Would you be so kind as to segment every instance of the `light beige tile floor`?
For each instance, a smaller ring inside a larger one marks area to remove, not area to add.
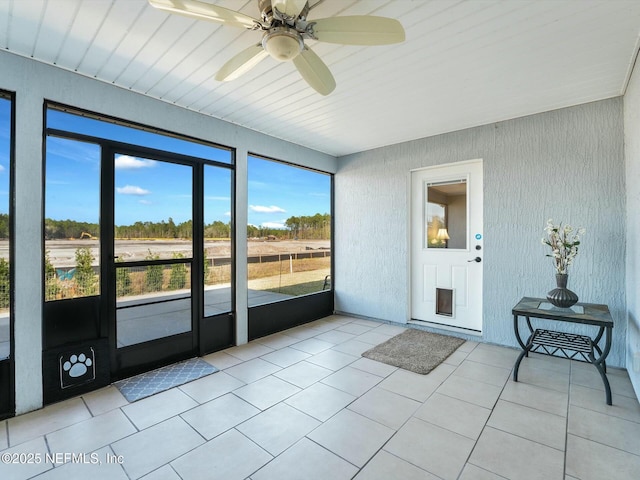
[[[606,406],[601,378],[591,365],[532,354],[522,362],[518,383],[511,376],[518,350],[468,341],[430,374],[423,376],[360,357],[362,352],[402,331],[402,327],[337,315],[204,357],[222,371],[130,405],[113,386],[0,422],[0,479],[92,479],[193,480],[197,479],[306,480],[449,480],[543,479],[547,480],[640,479],[640,406],[625,370],[609,368],[614,405]]]

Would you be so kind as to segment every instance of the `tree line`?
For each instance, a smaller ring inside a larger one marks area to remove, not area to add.
[[[247,234],[249,238],[257,238],[273,237],[279,239],[330,239],[331,233],[331,215],[327,213],[323,214],[318,213],[312,216],[292,216],[287,219],[284,224],[286,229],[261,226],[247,225]]]
[[[247,237],[274,237],[278,239],[329,239],[331,234],[331,217],[329,213],[322,214],[318,213],[312,216],[291,216],[285,222],[285,229],[251,225],[247,226]],[[192,238],[192,220],[176,224],[170,216],[167,221],[163,220],[159,222],[139,221],[131,225],[116,226],[114,231],[116,238],[127,239],[162,238]],[[47,218],[45,222],[45,239],[49,240],[62,239],[75,239],[100,236],[99,224],[72,220],[55,220]],[[215,221],[205,226],[204,231],[205,238],[231,238],[231,222]],[[9,230],[8,215],[0,213],[0,238],[8,238]]]
[[[0,214],[0,238],[3,239],[8,239],[9,237],[9,215],[7,214]]]
[[[306,239],[326,239],[330,238],[331,226],[331,216],[327,213],[323,214],[317,213],[312,216],[292,216],[285,221],[285,224],[295,238]]]

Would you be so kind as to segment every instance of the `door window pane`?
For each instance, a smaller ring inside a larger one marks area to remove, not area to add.
[[[170,259],[179,254],[186,258],[192,258],[192,167],[126,155],[115,155],[115,254],[118,259],[125,261]]]
[[[204,170],[204,316],[207,317],[232,311],[232,260],[231,237],[231,172],[226,169],[205,165]]]
[[[114,210],[114,245],[115,249],[117,345],[123,347],[190,331],[192,322],[191,289],[191,261],[193,257],[192,200],[193,168],[187,165],[177,164],[146,158],[117,154],[114,158],[115,177]]]
[[[467,249],[467,185],[466,178],[449,182],[425,185],[426,190],[425,195],[426,200],[425,209],[425,248],[462,249]]]
[[[52,301],[62,299],[98,295],[100,291],[99,277],[100,241],[100,147],[94,144],[48,136],[46,140],[45,215],[45,301]]]
[[[191,265],[187,263],[171,263],[173,264],[120,267],[116,264],[117,344],[118,348],[191,331]]]
[[[10,204],[10,186],[11,153],[10,149],[12,129],[11,120],[12,102],[6,98],[0,97],[0,360],[10,357],[10,304],[10,294],[11,290],[10,279],[11,260],[10,255]]]
[[[283,300],[296,296],[310,294],[331,288],[331,175],[278,162],[249,156],[248,167],[248,244],[249,306]]]

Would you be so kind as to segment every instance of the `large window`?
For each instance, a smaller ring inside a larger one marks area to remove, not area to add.
[[[331,288],[331,175],[258,157],[250,156],[248,160],[248,247],[249,307],[314,293]]]
[[[232,265],[232,234],[231,211],[232,207],[231,190],[232,182],[231,171],[210,165],[204,165],[204,266],[203,270],[204,280],[204,316],[208,317],[232,311],[232,292],[231,285],[233,272]]]
[[[68,139],[48,136],[46,140],[45,221],[44,227],[45,245],[45,301],[50,301],[95,295],[99,295],[100,221],[100,161],[101,150],[99,145]]]
[[[8,358],[10,354],[10,340],[11,277],[11,266],[10,245],[11,231],[10,211],[11,199],[10,195],[11,187],[11,148],[12,126],[12,100],[0,92],[0,360]]]

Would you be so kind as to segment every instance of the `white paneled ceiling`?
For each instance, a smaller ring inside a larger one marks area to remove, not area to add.
[[[404,141],[607,98],[622,95],[637,53],[640,28],[640,0],[323,0],[310,12],[309,19],[343,15],[369,14],[397,18],[406,29],[406,41],[402,44],[368,47],[335,45],[311,40],[306,43],[325,61],[338,83],[334,93],[321,97],[302,80],[292,64],[266,59],[253,70],[231,82],[219,83],[213,78],[217,70],[236,53],[261,40],[261,33],[177,16],[154,9],[144,0],[0,0],[0,47],[5,50],[147,95],[170,103],[337,156]],[[258,0],[205,0],[259,19]]]

